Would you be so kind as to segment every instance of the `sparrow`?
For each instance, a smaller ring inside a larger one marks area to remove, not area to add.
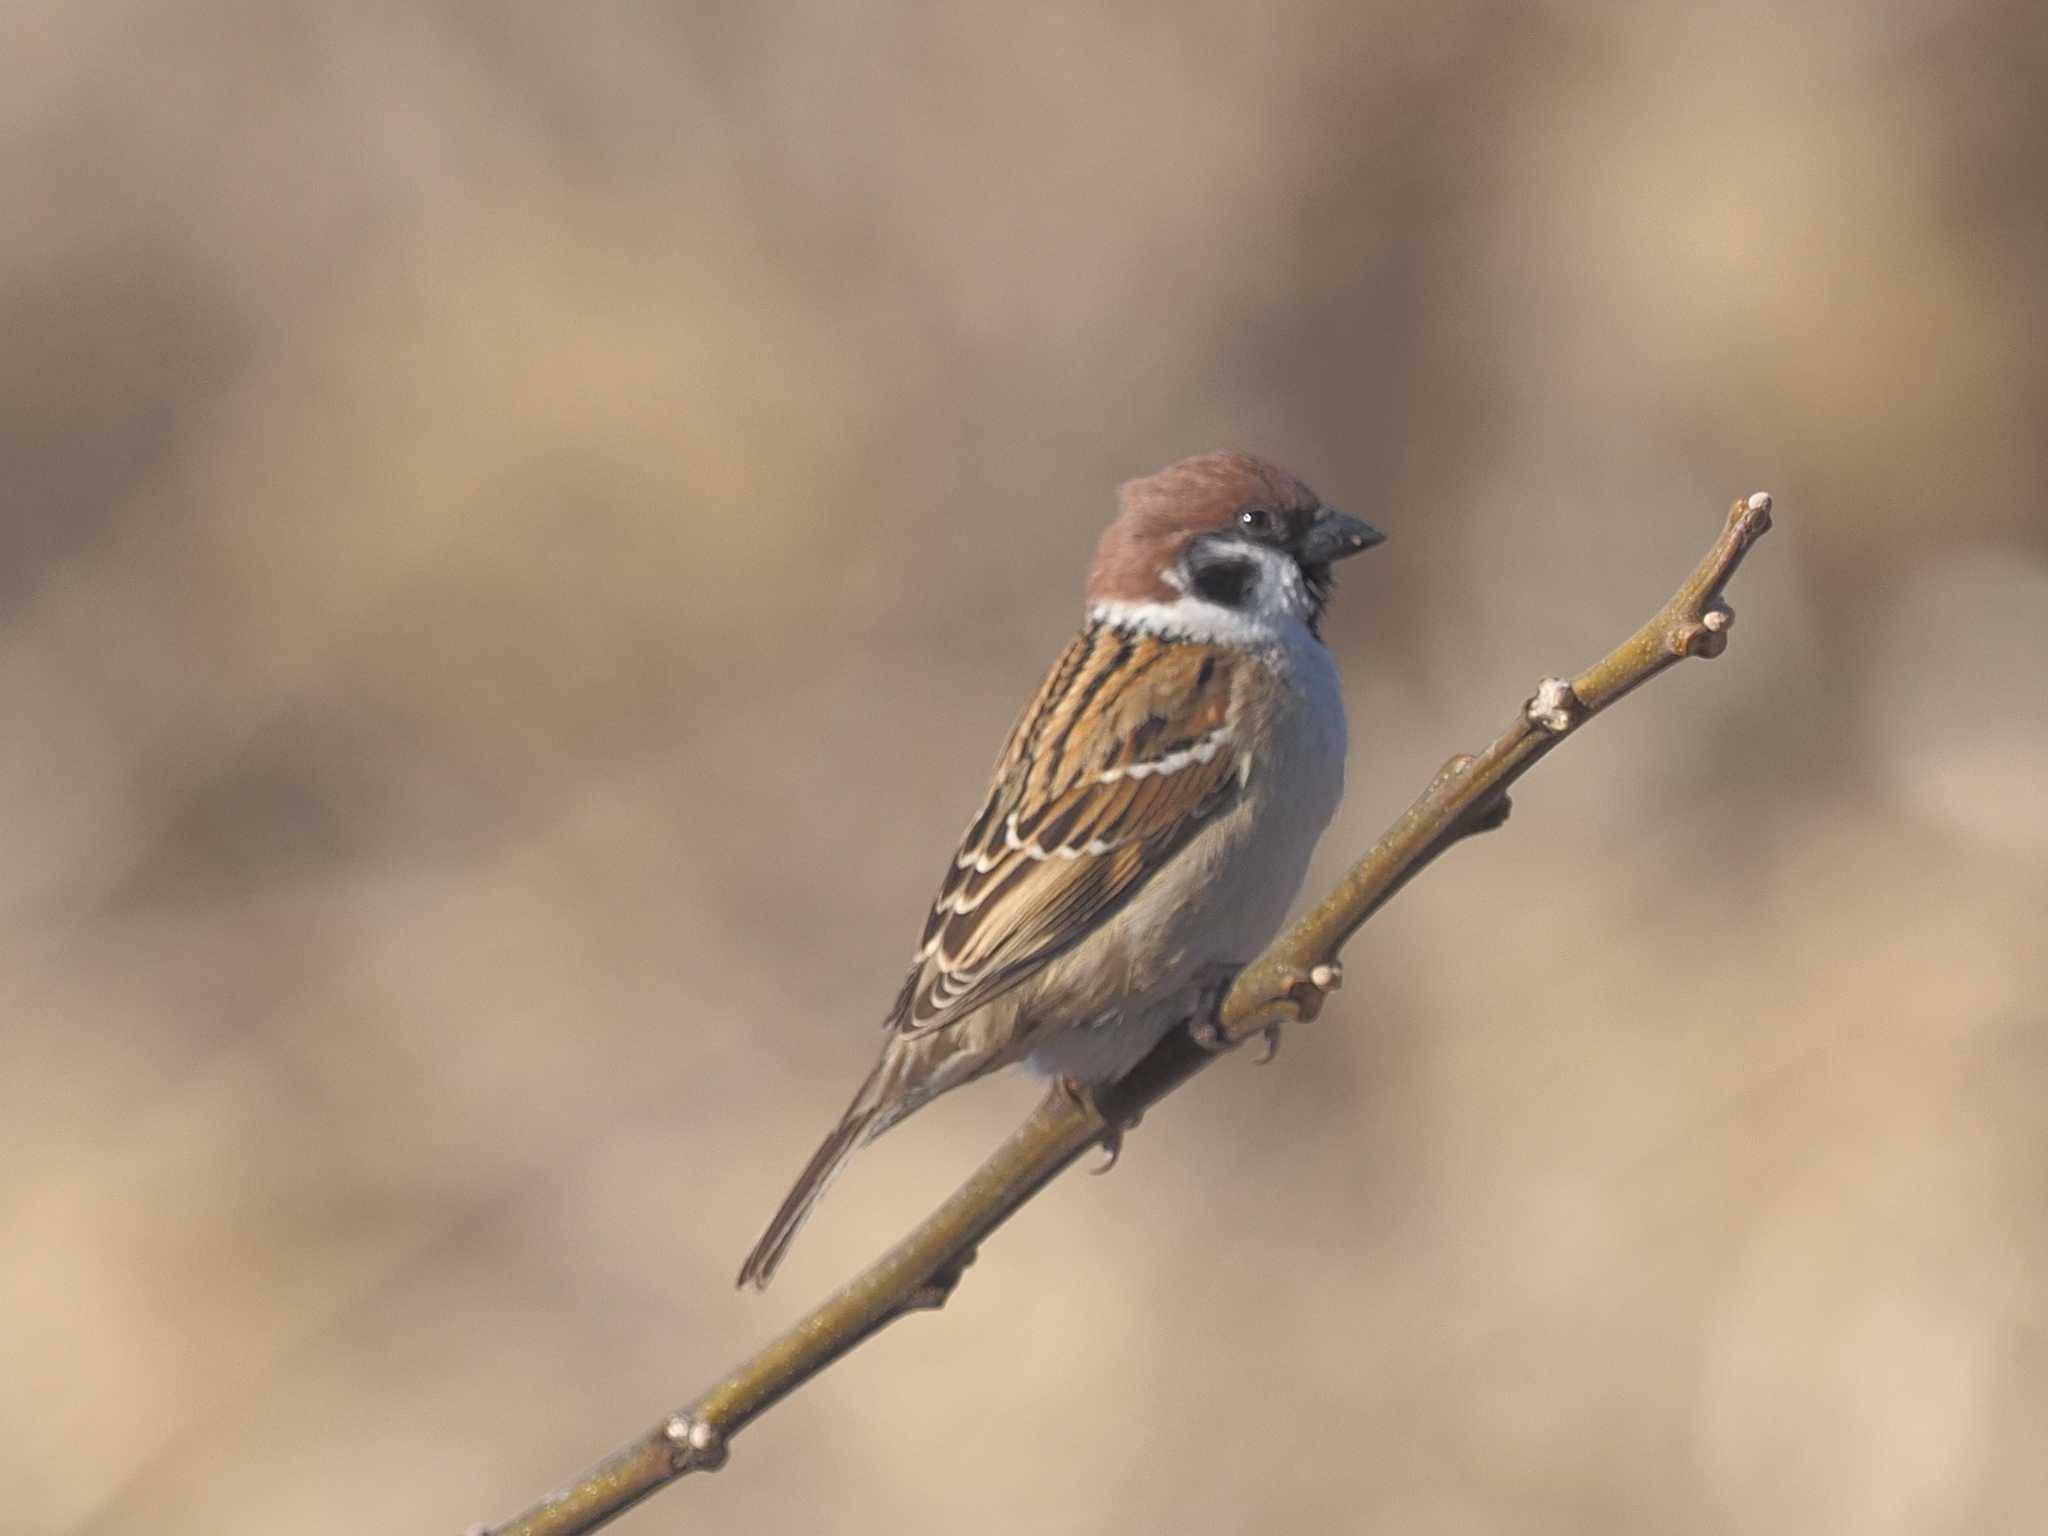
[[[1085,621],[1014,724],[982,806],[946,868],[907,976],[886,1018],[881,1058],[808,1163],[741,1269],[739,1286],[765,1287],[801,1225],[848,1156],[939,1094],[1020,1059],[1080,1095],[1112,1083],[1198,1008],[1205,991],[1266,945],[1284,917],[1341,794],[1347,732],[1336,667],[1318,632],[1336,562],[1382,541],[1378,530],[1324,504],[1302,480],[1246,452],[1216,452],[1187,459],[1124,486],[1087,578]]]

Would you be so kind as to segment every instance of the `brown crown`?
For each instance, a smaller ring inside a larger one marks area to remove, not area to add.
[[[1242,451],[1220,451],[1183,459],[1151,475],[1124,483],[1119,492],[1119,512],[1102,536],[1087,584],[1090,601],[1169,601],[1178,595],[1161,574],[1174,566],[1188,540],[1234,525],[1240,512],[1257,505],[1281,513],[1315,510],[1319,499],[1307,485],[1280,467]]]

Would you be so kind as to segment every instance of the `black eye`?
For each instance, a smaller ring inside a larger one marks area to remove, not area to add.
[[[1250,507],[1241,511],[1238,516],[1239,524],[1252,534],[1262,536],[1270,532],[1273,525],[1273,516],[1267,509],[1260,507]]]

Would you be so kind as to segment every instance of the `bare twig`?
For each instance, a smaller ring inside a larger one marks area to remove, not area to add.
[[[1090,1104],[1055,1089],[967,1182],[886,1255],[700,1397],[574,1482],[500,1528],[473,1527],[474,1536],[568,1536],[591,1531],[682,1474],[722,1466],[730,1439],[763,1412],[897,1317],[943,1306],[983,1239],[1089,1148],[1135,1122],[1140,1113],[1215,1059],[1217,1045],[1233,1045],[1314,1013],[1346,940],[1437,855],[1467,836],[1496,827],[1506,818],[1508,787],[1585,721],[1682,658],[1721,654],[1733,616],[1721,593],[1749,548],[1770,527],[1771,497],[1760,492],[1735,505],[1716,544],[1662,609],[1612,652],[1573,679],[1545,678],[1502,733],[1481,754],[1453,756],[1421,795],[1325,898],[1234,979],[1212,1015],[1170,1035],[1127,1076]]]

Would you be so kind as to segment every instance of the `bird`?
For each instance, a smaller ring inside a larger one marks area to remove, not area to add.
[[[1319,630],[1337,562],[1384,540],[1372,525],[1327,505],[1300,479],[1254,454],[1229,450],[1189,457],[1124,485],[1087,577],[1084,621],[1015,722],[982,805],[946,866],[903,985],[886,1017],[880,1058],[795,1183],[739,1272],[738,1286],[764,1289],[822,1193],[852,1153],[942,1093],[1019,1060],[1078,1095],[1090,1095],[1123,1075],[1278,930],[1341,794],[1348,735],[1337,670]],[[1322,967],[1314,985],[1331,988],[1338,978]]]

